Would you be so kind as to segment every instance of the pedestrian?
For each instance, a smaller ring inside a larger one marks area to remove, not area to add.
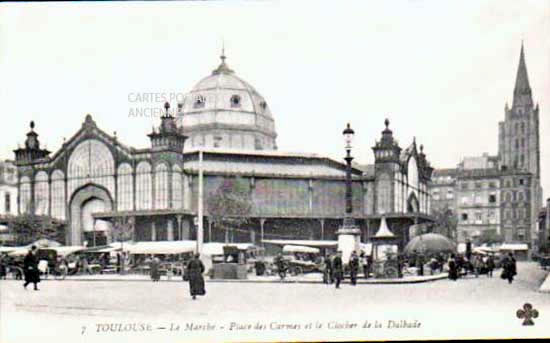
[[[361,260],[363,269],[363,273],[366,280],[369,276],[369,259],[367,255],[363,251],[361,254]]]
[[[0,279],[4,279],[5,281],[7,274],[7,267],[5,259],[3,256],[0,256]]]
[[[340,284],[343,278],[343,271],[342,252],[338,251],[332,262],[333,274],[333,279],[335,280],[335,284],[336,288],[340,288]]]
[[[501,276],[502,279],[507,279],[509,284],[511,284],[513,280],[515,275],[517,274],[516,267],[516,261],[511,252],[504,258],[503,263],[503,270]]]
[[[34,290],[36,291],[38,290],[37,285],[40,281],[40,277],[38,267],[37,248],[33,245],[24,259],[24,271],[25,279],[24,288],[26,289],[29,283],[34,283]]]
[[[205,284],[204,279],[202,274],[204,273],[205,269],[204,265],[199,258],[199,254],[195,254],[193,258],[188,262],[187,267],[189,282],[190,293],[194,301],[197,295],[201,296],[205,295]]]
[[[495,264],[494,259],[492,255],[489,255],[487,258],[486,267],[487,265],[487,273],[488,277],[493,277],[493,271],[495,267]]]
[[[275,259],[274,261],[277,268],[278,274],[280,278],[281,281],[285,279],[286,275],[286,267],[284,259],[282,253],[279,253]]]
[[[476,279],[477,277],[478,279],[480,271],[481,267],[481,263],[480,256],[476,255],[474,256],[473,257],[473,261],[472,265]]]
[[[350,277],[351,283],[352,285],[356,285],[357,281],[357,276],[359,269],[359,259],[357,254],[356,251],[352,251],[350,258],[349,264],[350,268]]]
[[[153,282],[158,282],[160,279],[160,261],[157,256],[154,258],[153,258],[150,264],[150,275]]]
[[[324,272],[324,280],[325,284],[332,284],[333,282],[333,274],[332,261],[332,257],[329,253],[325,258],[324,263],[325,267]]]
[[[418,268],[418,275],[423,276],[424,274],[424,255],[421,253],[417,255],[417,258],[415,264]]]
[[[121,272],[121,268],[120,268],[122,261],[122,257],[120,252],[117,252],[116,257],[116,272],[119,273]]]
[[[448,265],[449,271],[448,276],[450,280],[456,281],[458,277],[458,268],[456,258],[454,254],[451,254],[451,256],[448,261]]]

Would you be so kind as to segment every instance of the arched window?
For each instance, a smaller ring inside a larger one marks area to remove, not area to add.
[[[118,205],[118,210],[122,211],[126,211],[133,210],[133,188],[132,167],[127,163],[122,163],[118,168],[118,193],[117,197]]]
[[[417,190],[419,189],[419,182],[418,169],[416,160],[414,156],[412,156],[409,158],[407,171],[408,175],[408,185],[413,188]]]
[[[90,139],[79,144],[72,153],[68,165],[68,174],[69,178],[89,177],[108,176],[114,175],[114,160],[112,154],[105,144],[95,139]]]
[[[183,181],[182,170],[179,165],[173,165],[172,184],[172,208],[179,209],[183,208]]]
[[[72,153],[68,163],[68,195],[69,199],[75,189],[89,182],[98,184],[104,187],[114,196],[114,177],[115,163],[111,152],[107,146],[102,142],[96,139],[89,139],[79,144]]]
[[[237,108],[241,106],[241,97],[238,95],[233,95],[230,100],[231,106],[233,108]]]
[[[21,213],[29,213],[31,210],[31,187],[30,178],[27,176],[23,176],[20,180],[21,185],[20,186],[20,209]]]
[[[138,210],[151,209],[152,205],[152,184],[151,167],[148,162],[143,161],[138,164],[136,171],[136,209]]]
[[[38,215],[48,215],[49,199],[49,192],[48,175],[45,171],[41,171],[36,174],[35,179],[35,195],[34,199],[35,207],[35,213]]]
[[[204,108],[206,100],[204,96],[202,95],[197,95],[194,100],[193,107],[196,108]]]
[[[525,123],[523,122],[521,122],[521,133],[524,134],[525,132]]]
[[[51,181],[51,217],[64,220],[65,218],[65,188],[64,173],[60,170],[55,170],[52,174]]]
[[[156,166],[155,175],[155,190],[156,194],[155,195],[156,199],[155,203],[156,209],[163,209],[168,208],[168,170],[166,164],[163,163]]]

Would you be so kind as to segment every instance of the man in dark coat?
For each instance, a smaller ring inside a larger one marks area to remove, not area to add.
[[[205,284],[204,280],[203,275],[205,268],[202,262],[199,258],[199,254],[197,254],[187,263],[187,270],[189,279],[189,283],[190,293],[194,301],[197,295],[205,295]]]
[[[25,279],[24,288],[26,289],[29,283],[34,283],[34,291],[38,290],[37,285],[40,281],[40,277],[38,267],[37,248],[33,245],[24,259],[24,271]]]
[[[329,254],[326,255],[324,262],[325,266],[324,275],[324,282],[327,284],[331,284],[333,283],[333,279],[332,260],[332,256]]]
[[[448,262],[449,271],[448,276],[450,280],[456,281],[458,277],[458,268],[455,255],[453,254],[452,254]]]
[[[356,252],[352,251],[350,258],[349,267],[350,265],[350,277],[351,283],[352,285],[356,285],[357,281],[357,277],[359,269],[359,259]]]
[[[153,282],[158,282],[160,279],[160,260],[156,257],[152,259],[150,266],[150,275]]]
[[[335,284],[336,288],[340,288],[340,284],[343,278],[343,271],[342,252],[338,251],[332,262],[333,274],[333,279],[335,280]]]
[[[282,253],[279,253],[275,259],[274,262],[277,268],[277,271],[280,278],[282,281],[286,276],[286,270],[287,272],[286,264],[283,257]]]
[[[517,274],[516,267],[516,261],[511,252],[509,255],[505,257],[502,264],[503,264],[503,269],[502,273],[501,278],[506,279],[508,280],[509,284],[511,284],[515,275]]]

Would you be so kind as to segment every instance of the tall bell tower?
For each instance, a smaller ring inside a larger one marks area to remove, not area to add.
[[[505,120],[499,123],[499,152],[500,164],[508,169],[518,169],[531,172],[536,179],[540,179],[540,150],[539,127],[539,105],[534,105],[526,67],[524,48],[522,43],[512,105],[511,109],[506,103],[505,110]]]

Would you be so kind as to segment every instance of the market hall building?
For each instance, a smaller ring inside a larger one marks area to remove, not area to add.
[[[42,148],[32,122],[24,147],[15,150],[16,159],[19,212],[46,215],[66,221],[66,245],[99,245],[115,240],[113,227],[123,224],[131,228],[131,238],[136,241],[187,240],[196,238],[199,163],[203,170],[204,204],[225,180],[239,177],[249,193],[252,205],[247,224],[229,232],[218,228],[210,219],[206,205],[203,225],[205,241],[252,242],[258,244],[264,239],[290,239],[335,240],[345,212],[345,164],[316,154],[286,153],[277,150],[275,124],[267,102],[255,89],[236,75],[227,65],[222,54],[221,64],[209,75],[200,81],[172,111],[167,104],[159,126],[149,133],[150,148],[138,149],[127,146],[101,129],[91,115],[87,115],[80,129],[53,154]],[[352,168],[352,188],[353,216],[360,229],[362,242],[375,234],[383,215],[403,248],[409,239],[409,226],[430,220],[430,199],[427,187],[432,171],[421,145],[418,149],[415,141],[404,150],[399,146],[386,120],[382,135],[372,148],[375,159],[374,165]],[[204,159],[199,162],[199,153]]]

